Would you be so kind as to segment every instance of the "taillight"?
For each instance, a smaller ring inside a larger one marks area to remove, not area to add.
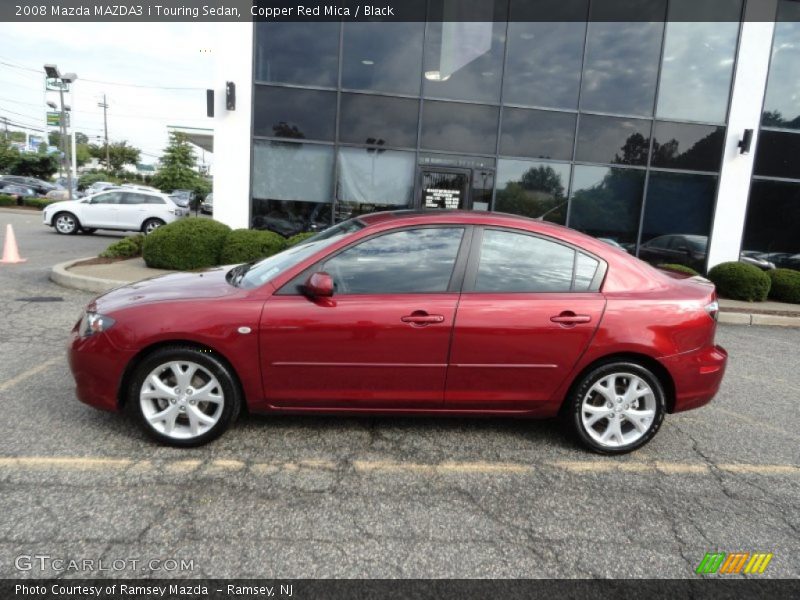
[[[716,321],[718,316],[719,310],[719,303],[716,299],[708,304],[704,308],[707,313],[712,319]]]

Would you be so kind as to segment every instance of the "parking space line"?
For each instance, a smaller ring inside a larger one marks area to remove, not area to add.
[[[527,475],[539,470],[554,469],[577,474],[594,474],[611,472],[674,475],[707,475],[715,468],[731,474],[771,476],[800,475],[800,466],[788,464],[721,463],[713,466],[701,463],[690,463],[655,461],[558,460],[532,464],[497,462],[467,462],[447,461],[439,463],[425,463],[376,460],[353,460],[347,463],[321,459],[299,459],[295,461],[249,462],[243,460],[219,458],[206,462],[199,459],[147,459],[87,457],[30,456],[26,457],[0,457],[0,470],[17,470],[28,471],[51,469],[65,472],[95,470],[124,470],[133,475],[158,472],[189,475],[218,474],[222,472],[247,472],[253,475],[271,475],[279,472],[296,473],[303,471],[335,470],[350,465],[356,473],[444,475],[459,474],[496,475]]]
[[[42,372],[51,366],[63,360],[63,357],[54,357],[30,369],[19,374],[4,382],[0,383],[0,392],[4,391],[23,381],[24,381]]]

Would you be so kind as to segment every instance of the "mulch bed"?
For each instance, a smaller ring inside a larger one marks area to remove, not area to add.
[[[779,316],[800,317],[800,310],[794,311],[777,311],[760,309],[738,308],[726,308],[721,311],[727,313],[755,314],[774,315]]]
[[[102,257],[94,257],[96,258],[87,259],[73,264],[69,267],[71,268],[79,266],[85,266],[96,265],[109,264],[125,260],[129,260],[129,258],[123,257],[106,258]]]

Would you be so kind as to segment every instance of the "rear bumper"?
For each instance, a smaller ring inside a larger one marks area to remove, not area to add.
[[[686,353],[660,359],[661,363],[665,366],[672,376],[675,386],[675,401],[672,412],[680,412],[700,407],[711,401],[718,391],[727,365],[728,354],[725,349],[717,345]]]

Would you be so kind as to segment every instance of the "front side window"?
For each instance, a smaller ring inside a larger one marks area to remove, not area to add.
[[[122,194],[118,192],[109,192],[111,193],[102,194],[97,196],[92,199],[91,204],[120,204]]]
[[[568,292],[572,290],[573,273],[575,262],[575,250],[567,246],[527,234],[496,230],[485,230],[481,246],[479,263],[474,291],[487,293],[542,292]]]
[[[372,238],[342,252],[324,263],[321,269],[329,273],[334,279],[337,294],[384,294],[445,293],[448,289],[464,231],[462,227],[410,229],[398,231]]]

